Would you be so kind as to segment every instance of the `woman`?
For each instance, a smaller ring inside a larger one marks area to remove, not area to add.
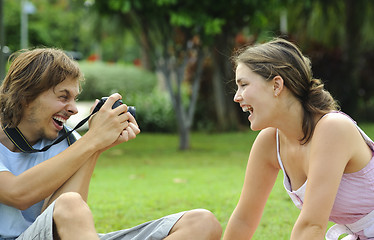
[[[309,59],[303,55],[295,45],[283,39],[274,39],[273,41],[243,49],[234,58],[236,69],[236,83],[238,88],[234,98],[235,102],[239,103],[244,112],[248,112],[252,130],[261,130],[252,147],[248,161],[245,179],[240,199],[228,223],[223,240],[232,240],[251,239],[260,221],[265,204],[280,170],[284,172],[284,186],[295,204],[301,211],[291,233],[291,240],[324,239],[329,219],[337,224],[326,233],[326,239],[337,239],[340,234],[347,233],[349,239],[367,239],[374,238],[374,177],[373,143],[348,116],[338,111],[338,105],[329,93],[325,90],[321,81],[312,77],[311,64]]]

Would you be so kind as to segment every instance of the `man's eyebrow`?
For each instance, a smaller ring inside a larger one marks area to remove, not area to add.
[[[66,89],[63,89],[57,92],[62,93],[64,93],[70,96],[71,95],[70,91]]]
[[[63,89],[57,92],[61,93],[65,93],[65,94],[69,96],[67,97],[69,97],[73,96],[71,92],[67,89]],[[76,99],[77,99],[79,94],[78,94],[73,98]]]

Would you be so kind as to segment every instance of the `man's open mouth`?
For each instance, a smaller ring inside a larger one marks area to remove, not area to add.
[[[58,124],[60,126],[62,126],[66,121],[67,120],[63,118],[58,116],[54,116],[53,118],[54,122]]]

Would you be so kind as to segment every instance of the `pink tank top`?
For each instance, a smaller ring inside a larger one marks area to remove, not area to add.
[[[342,178],[329,220],[338,224],[347,224],[355,222],[361,218],[374,210],[374,143],[355,123],[358,130],[361,134],[369,147],[373,151],[373,156],[369,163],[362,169],[358,172],[343,174]],[[277,151],[278,161],[284,174],[284,186],[287,192],[296,206],[301,209],[303,204],[307,180],[298,190],[292,190],[290,180],[283,166],[280,154],[279,138],[278,129],[277,132],[276,138],[277,142]],[[346,114],[339,112],[333,112],[328,114]]]

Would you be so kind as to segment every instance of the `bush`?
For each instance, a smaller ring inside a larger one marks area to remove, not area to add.
[[[128,105],[132,105],[136,107],[136,115],[137,121],[141,130],[147,132],[176,132],[176,119],[169,96],[166,92],[161,92],[157,87],[157,78],[155,74],[135,66],[120,64],[110,64],[99,62],[80,62],[80,66],[84,74],[86,80],[83,84],[83,90],[79,97],[83,101],[91,101],[95,99],[100,99],[101,97],[110,95],[111,93],[118,92],[122,95],[124,103]]]
[[[136,106],[136,116],[139,126],[142,131],[151,132],[176,132],[177,128],[175,115],[172,106],[169,96],[166,92],[162,92],[156,88],[154,88],[153,91],[147,94],[143,93],[132,93],[128,95],[126,99],[126,103]]]
[[[144,93],[151,92],[157,84],[157,79],[156,75],[143,69],[131,65],[117,64],[113,64],[98,62],[81,62],[79,63],[86,80],[83,84],[83,90],[80,96],[80,100],[90,100],[107,96],[115,92],[121,93],[124,98],[129,94],[135,92],[140,93],[138,92]]]

